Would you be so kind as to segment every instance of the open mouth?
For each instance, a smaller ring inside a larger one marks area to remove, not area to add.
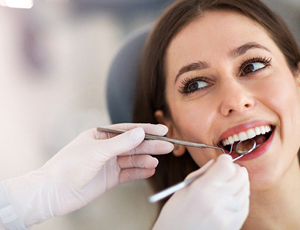
[[[248,139],[252,139],[256,142],[256,146],[260,146],[261,145],[268,140],[272,133],[274,129],[274,127],[270,125],[265,125],[267,126],[260,126],[246,130],[246,131],[235,134],[234,135],[222,140],[217,145],[225,150],[225,152],[231,153],[231,149],[233,153],[234,152],[238,143],[241,141],[244,141]]]

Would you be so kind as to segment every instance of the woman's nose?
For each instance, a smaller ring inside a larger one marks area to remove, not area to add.
[[[255,103],[254,99],[246,87],[245,87],[239,82],[233,79],[223,84],[220,97],[221,97],[221,104],[220,111],[223,116],[228,116],[235,113],[241,113],[245,111],[249,110],[253,107]]]

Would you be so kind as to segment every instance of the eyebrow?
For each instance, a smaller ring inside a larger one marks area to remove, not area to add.
[[[244,54],[249,50],[252,49],[256,49],[256,48],[265,50],[269,52],[270,52],[270,50],[264,46],[261,45],[255,42],[250,42],[236,48],[229,52],[229,56],[233,58],[240,56]],[[181,74],[182,75],[184,73],[196,70],[200,70],[205,69],[210,67],[210,65],[206,62],[199,61],[199,62],[192,63],[182,67],[179,71],[175,78],[175,83]]]
[[[205,69],[205,68],[209,68],[210,66],[209,64],[205,62],[200,61],[198,62],[192,63],[185,66],[181,68],[176,76],[175,81],[176,82],[179,76],[183,74],[184,73],[191,71]]]
[[[270,52],[270,50],[264,46],[259,44],[255,42],[251,42],[247,43],[243,45],[232,50],[229,54],[230,57],[235,57],[240,56],[244,54],[249,50],[252,49],[256,49],[256,48],[265,50],[269,52]]]

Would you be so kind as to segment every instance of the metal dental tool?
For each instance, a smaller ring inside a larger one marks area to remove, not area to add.
[[[206,144],[199,143],[187,141],[176,139],[166,137],[162,136],[153,135],[149,134],[145,134],[145,140],[160,140],[170,142],[174,144],[176,144],[193,147],[202,148],[211,148],[220,150],[224,153],[225,153],[224,149],[223,149],[219,147],[206,145]],[[114,129],[108,128],[98,127],[97,130],[103,132],[107,132],[109,133],[120,134],[125,132],[129,130],[126,130]]]
[[[254,139],[246,139],[248,140],[240,141],[236,146],[236,150],[235,148],[236,153],[240,154],[238,155],[243,155],[247,154],[251,152],[257,147],[256,142]]]
[[[207,171],[205,171],[200,174],[178,183],[149,197],[149,202],[153,203],[165,198],[182,189],[190,184],[195,180],[204,174]],[[199,143],[170,138],[162,136],[153,135],[145,134],[145,140],[160,140],[170,142],[176,144],[193,147],[202,148],[209,148],[221,150],[224,154],[231,154],[233,151],[233,143],[231,146],[230,152],[226,153],[224,149],[220,147],[206,145],[206,144]],[[243,141],[239,141],[235,148],[235,152],[240,155],[231,161],[236,161],[245,155],[253,151],[257,147],[255,139],[248,139]],[[127,130],[114,129],[108,128],[98,127],[97,130],[103,132],[119,134],[126,132]]]
[[[255,140],[253,139],[246,139],[248,140],[239,141],[236,146],[235,151],[235,152],[240,155],[232,160],[234,161],[239,159],[243,156],[251,152],[260,145],[257,145]],[[230,155],[233,151],[233,144],[231,144],[230,152],[228,153],[226,153]]]

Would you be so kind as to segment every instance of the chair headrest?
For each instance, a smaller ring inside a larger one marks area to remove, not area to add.
[[[121,123],[132,122],[132,113],[135,93],[136,81],[137,76],[139,69],[141,61],[141,56],[144,45],[147,37],[152,26],[148,25],[139,29],[128,36],[123,43],[114,58],[109,69],[109,70],[106,88],[106,96],[109,115],[112,123]]]

